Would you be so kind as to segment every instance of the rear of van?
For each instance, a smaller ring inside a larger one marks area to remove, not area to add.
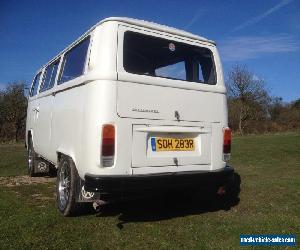
[[[99,171],[85,173],[84,180],[85,190],[104,194],[118,192],[152,190],[157,189],[162,191],[172,188],[203,185],[222,186],[229,182],[233,177],[233,169],[227,165],[230,155],[231,132],[228,127],[226,93],[220,59],[214,42],[179,30],[141,21],[126,20],[118,20],[116,64],[117,80],[113,84],[114,109],[115,114],[112,122],[102,124],[100,151],[100,166]]]

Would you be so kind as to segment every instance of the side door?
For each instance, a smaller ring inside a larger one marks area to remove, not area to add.
[[[51,130],[52,116],[52,112],[54,99],[53,88],[56,82],[58,69],[60,60],[58,59],[53,62],[46,67],[44,71],[44,76],[41,82],[41,85],[39,89],[39,95],[36,101],[37,103],[37,113],[34,131],[37,139],[35,143],[36,145],[36,152],[48,160],[50,160],[50,147],[52,131]]]

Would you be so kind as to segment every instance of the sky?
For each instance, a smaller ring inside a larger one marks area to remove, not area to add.
[[[234,64],[244,64],[259,79],[263,79],[272,96],[281,96],[285,102],[289,102],[300,97],[300,0],[253,0],[249,1],[229,0],[189,0],[183,1],[177,0],[153,0],[149,1],[135,0],[130,1],[104,0],[75,0],[71,1],[55,0],[25,0],[0,0],[0,89],[4,88],[13,81],[24,80],[29,84],[39,68],[80,36],[92,26],[102,19],[111,16],[125,16],[154,22],[185,30],[210,39],[216,41],[221,56],[225,77]]]

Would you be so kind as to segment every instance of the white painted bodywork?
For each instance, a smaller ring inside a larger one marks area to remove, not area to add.
[[[222,129],[227,126],[227,114],[226,91],[224,83],[221,63],[214,42],[187,32],[147,22],[124,18],[110,18],[102,21],[96,25],[52,60],[49,64],[58,58],[63,57],[65,52],[88,35],[92,36],[84,74],[61,85],[55,84],[53,88],[28,99],[27,131],[31,131],[35,151],[44,158],[57,165],[58,153],[62,153],[72,157],[81,178],[86,174],[99,175],[124,175],[145,174],[203,170],[208,171],[224,168],[226,164],[222,159],[223,136]],[[128,73],[123,69],[123,35],[126,30],[130,30],[150,35],[174,40],[193,45],[209,48],[213,53],[217,77],[217,85],[209,85]],[[197,142],[195,152],[152,152],[149,147],[149,137],[153,135],[157,136],[167,134],[184,136],[186,132],[195,136]],[[114,124],[116,129],[116,138],[115,161],[112,167],[101,167],[101,125],[109,123]],[[134,112],[133,108],[156,110],[159,113],[143,112]],[[180,121],[175,120],[174,111],[179,111]],[[178,163],[174,164],[174,158],[178,158]]]

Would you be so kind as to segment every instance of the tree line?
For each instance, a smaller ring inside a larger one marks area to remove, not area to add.
[[[17,141],[24,139],[25,133],[25,127],[27,108],[27,103],[26,90],[27,90],[25,82],[15,82],[7,85],[4,90],[0,90],[0,142],[4,142]]]
[[[281,97],[272,97],[266,87],[265,81],[256,77],[254,73],[249,70],[245,65],[234,65],[228,74],[226,78],[228,109],[229,126],[233,129],[234,133],[244,134],[253,133],[276,132],[294,130],[300,130],[300,98],[290,103],[284,103]],[[4,90],[0,90],[0,142],[4,142],[24,140],[25,134],[25,128],[27,108],[27,88],[25,82],[15,82],[7,85]]]
[[[289,103],[284,103],[281,97],[270,96],[269,91],[267,90],[265,81],[256,77],[245,65],[235,65],[229,72],[226,81],[228,106],[229,114],[228,112],[229,125],[233,130],[235,132],[240,134],[249,133],[280,132],[278,131],[300,130],[300,98]]]

